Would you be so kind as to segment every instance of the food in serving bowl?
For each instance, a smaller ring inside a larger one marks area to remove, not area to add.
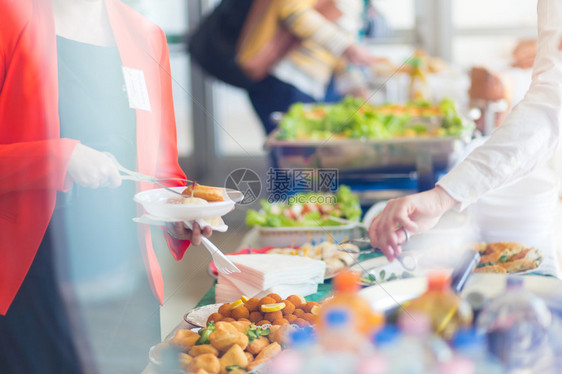
[[[221,305],[216,313],[212,313],[208,318],[207,322],[232,321],[247,321],[253,323],[258,326],[269,325],[275,326],[280,325],[293,324],[302,327],[312,325],[318,322],[319,303],[311,301],[307,302],[301,295],[290,295],[284,301],[278,294],[272,293],[260,299],[256,297],[248,298],[244,297],[232,303],[228,303]]]
[[[246,224],[249,226],[255,226],[276,228],[279,227],[311,227],[334,226],[341,226],[346,224],[332,218],[341,218],[351,221],[358,221],[361,215],[361,210],[358,197],[354,194],[348,186],[341,185],[335,193],[325,192],[311,193],[299,193],[292,196],[286,201],[277,202],[271,203],[265,200],[259,201],[262,207],[262,211],[248,210],[246,217]]]
[[[179,329],[172,338],[152,347],[149,354],[151,362],[160,368],[173,369],[186,373],[233,374],[249,373],[258,366],[268,361],[279,353],[287,343],[288,334],[298,327],[290,325],[278,326],[257,326],[247,321],[234,321],[230,322],[221,321],[211,322],[197,332],[185,329]]]
[[[494,243],[480,243],[473,245],[474,249],[479,251],[481,255],[480,261],[475,270],[478,273],[516,273],[534,270],[542,263],[542,254],[539,249],[533,248],[517,242],[498,242]]]
[[[391,104],[376,106],[366,103],[363,99],[347,97],[338,104],[330,104],[305,105],[300,103],[294,104],[283,117],[279,125],[278,140],[285,140],[346,139],[381,139],[444,136],[459,136],[474,131],[474,123],[463,118],[458,113],[455,102],[450,99],[445,99],[436,105],[423,101],[412,102],[405,105]]]

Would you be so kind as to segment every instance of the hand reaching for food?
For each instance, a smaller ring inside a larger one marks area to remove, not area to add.
[[[371,243],[374,248],[380,248],[390,262],[401,253],[401,244],[405,239],[405,231],[397,228],[401,227],[411,234],[424,232],[435,226],[443,214],[457,203],[442,187],[437,187],[431,190],[407,196],[397,199],[390,200],[384,209],[378,216],[374,218],[369,227],[369,235]]]
[[[187,225],[183,222],[167,222],[166,225],[168,233],[170,236],[178,240],[190,240],[193,245],[201,245],[201,236],[210,237],[212,234],[212,228],[208,226],[201,230],[200,225],[196,222],[193,223],[193,230],[187,227]]]
[[[74,181],[81,186],[94,189],[102,187],[117,187],[121,185],[121,177],[117,168],[109,157],[103,153],[87,146],[81,144],[77,144],[71,156],[67,172]]]

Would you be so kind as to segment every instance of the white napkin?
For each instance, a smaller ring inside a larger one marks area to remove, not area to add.
[[[326,266],[325,262],[304,257],[298,256],[292,256],[277,254],[262,254],[258,255],[242,255],[232,256],[231,260],[242,272],[221,276],[227,277],[234,284],[240,281],[259,290],[266,290],[272,287],[282,284],[286,284],[323,283]]]
[[[133,221],[138,223],[145,224],[160,226],[164,226],[168,222],[176,222],[179,220],[172,218],[168,218],[158,217],[148,214],[141,215],[143,216],[133,218]],[[214,231],[221,232],[226,232],[228,229],[228,227],[221,218],[219,225],[211,225],[203,219],[199,219],[195,220],[199,225],[203,229],[209,225]],[[187,227],[191,227],[191,223],[189,223]]]

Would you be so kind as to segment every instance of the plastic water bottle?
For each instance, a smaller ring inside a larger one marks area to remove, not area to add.
[[[272,359],[269,364],[268,371],[269,374],[302,374],[314,372],[315,361],[318,357],[318,352],[316,342],[316,338],[311,328],[293,330],[289,335],[289,349],[283,351]]]
[[[477,334],[475,330],[462,330],[457,333],[451,342],[453,348],[456,356],[469,360],[474,364],[475,373],[497,374],[501,374],[505,373],[505,369],[497,359],[488,352],[487,348],[485,335]]]
[[[432,372],[433,364],[433,359],[431,351],[427,343],[431,334],[431,322],[427,315],[419,313],[403,313],[399,318],[399,327],[401,331],[401,335],[397,338],[396,342],[387,348],[389,353],[392,349],[392,353],[389,374],[397,374],[401,373],[414,374],[424,374]]]
[[[529,369],[533,367],[544,358],[544,354],[549,351],[548,330],[552,320],[552,316],[550,311],[543,300],[523,288],[523,277],[509,277],[507,280],[505,293],[490,302],[482,311],[477,321],[478,332],[486,333],[489,350],[503,361],[508,370],[517,369]]]

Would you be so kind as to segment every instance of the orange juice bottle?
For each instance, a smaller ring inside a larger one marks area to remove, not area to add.
[[[319,334],[327,327],[326,322],[332,310],[343,310],[349,313],[351,320],[351,325],[354,334],[369,336],[375,331],[382,327],[384,320],[384,316],[373,311],[368,302],[358,294],[360,287],[358,274],[354,272],[344,272],[337,275],[333,281],[333,296],[324,301],[320,309],[320,315],[318,327]]]
[[[430,318],[433,331],[439,335],[446,339],[450,339],[458,329],[470,327],[473,319],[472,311],[467,302],[460,298],[457,294],[453,292],[450,286],[450,277],[447,273],[437,272],[429,275],[428,280],[428,287],[425,293],[417,298],[412,300],[405,305],[406,312],[418,312],[426,314]]]

